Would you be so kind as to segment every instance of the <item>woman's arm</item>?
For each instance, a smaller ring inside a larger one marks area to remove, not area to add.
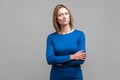
[[[76,65],[80,65],[83,64],[86,58],[86,53],[85,40],[85,36],[83,32],[82,31],[81,37],[80,35],[78,46],[79,44],[79,50],[81,50],[75,53],[76,54],[70,55],[70,58],[72,60],[66,63],[63,64],[65,65],[72,66]]]
[[[70,55],[62,56],[55,56],[53,47],[52,40],[50,36],[48,36],[47,41],[46,54],[47,63],[49,64],[56,65],[54,64],[59,64],[70,61]]]

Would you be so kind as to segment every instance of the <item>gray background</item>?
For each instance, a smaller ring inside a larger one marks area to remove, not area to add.
[[[117,34],[120,34],[119,30],[120,22],[120,9],[119,0],[0,0],[0,80],[49,80],[49,75],[50,67],[52,66],[47,65],[45,56],[46,44],[46,39],[48,34],[54,32],[54,30],[52,24],[52,15],[53,9],[57,4],[62,3],[66,4],[69,8],[71,11],[74,18],[74,24],[75,28],[84,31],[86,35],[87,45],[87,59],[84,65],[82,65],[84,80],[119,80],[120,70],[120,51],[119,46],[120,36]]]

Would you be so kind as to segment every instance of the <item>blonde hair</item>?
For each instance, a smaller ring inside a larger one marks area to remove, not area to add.
[[[65,8],[68,12],[70,16],[70,20],[69,24],[71,29],[73,29],[73,19],[72,15],[70,11],[65,5],[61,4],[57,5],[54,9],[53,14],[53,25],[57,33],[58,32],[60,31],[60,26],[57,21],[58,11],[60,8]]]

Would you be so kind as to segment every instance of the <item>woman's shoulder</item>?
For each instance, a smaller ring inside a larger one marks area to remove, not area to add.
[[[85,35],[84,31],[80,30],[75,30],[75,35],[79,37],[85,37]]]
[[[48,38],[52,38],[56,36],[56,32],[55,32],[48,34]]]
[[[80,34],[84,34],[84,31],[76,29],[75,28],[75,32]]]

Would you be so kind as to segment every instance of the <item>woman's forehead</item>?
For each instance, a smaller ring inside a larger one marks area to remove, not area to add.
[[[67,12],[69,11],[65,8],[63,7],[59,9],[58,12],[59,13]]]

